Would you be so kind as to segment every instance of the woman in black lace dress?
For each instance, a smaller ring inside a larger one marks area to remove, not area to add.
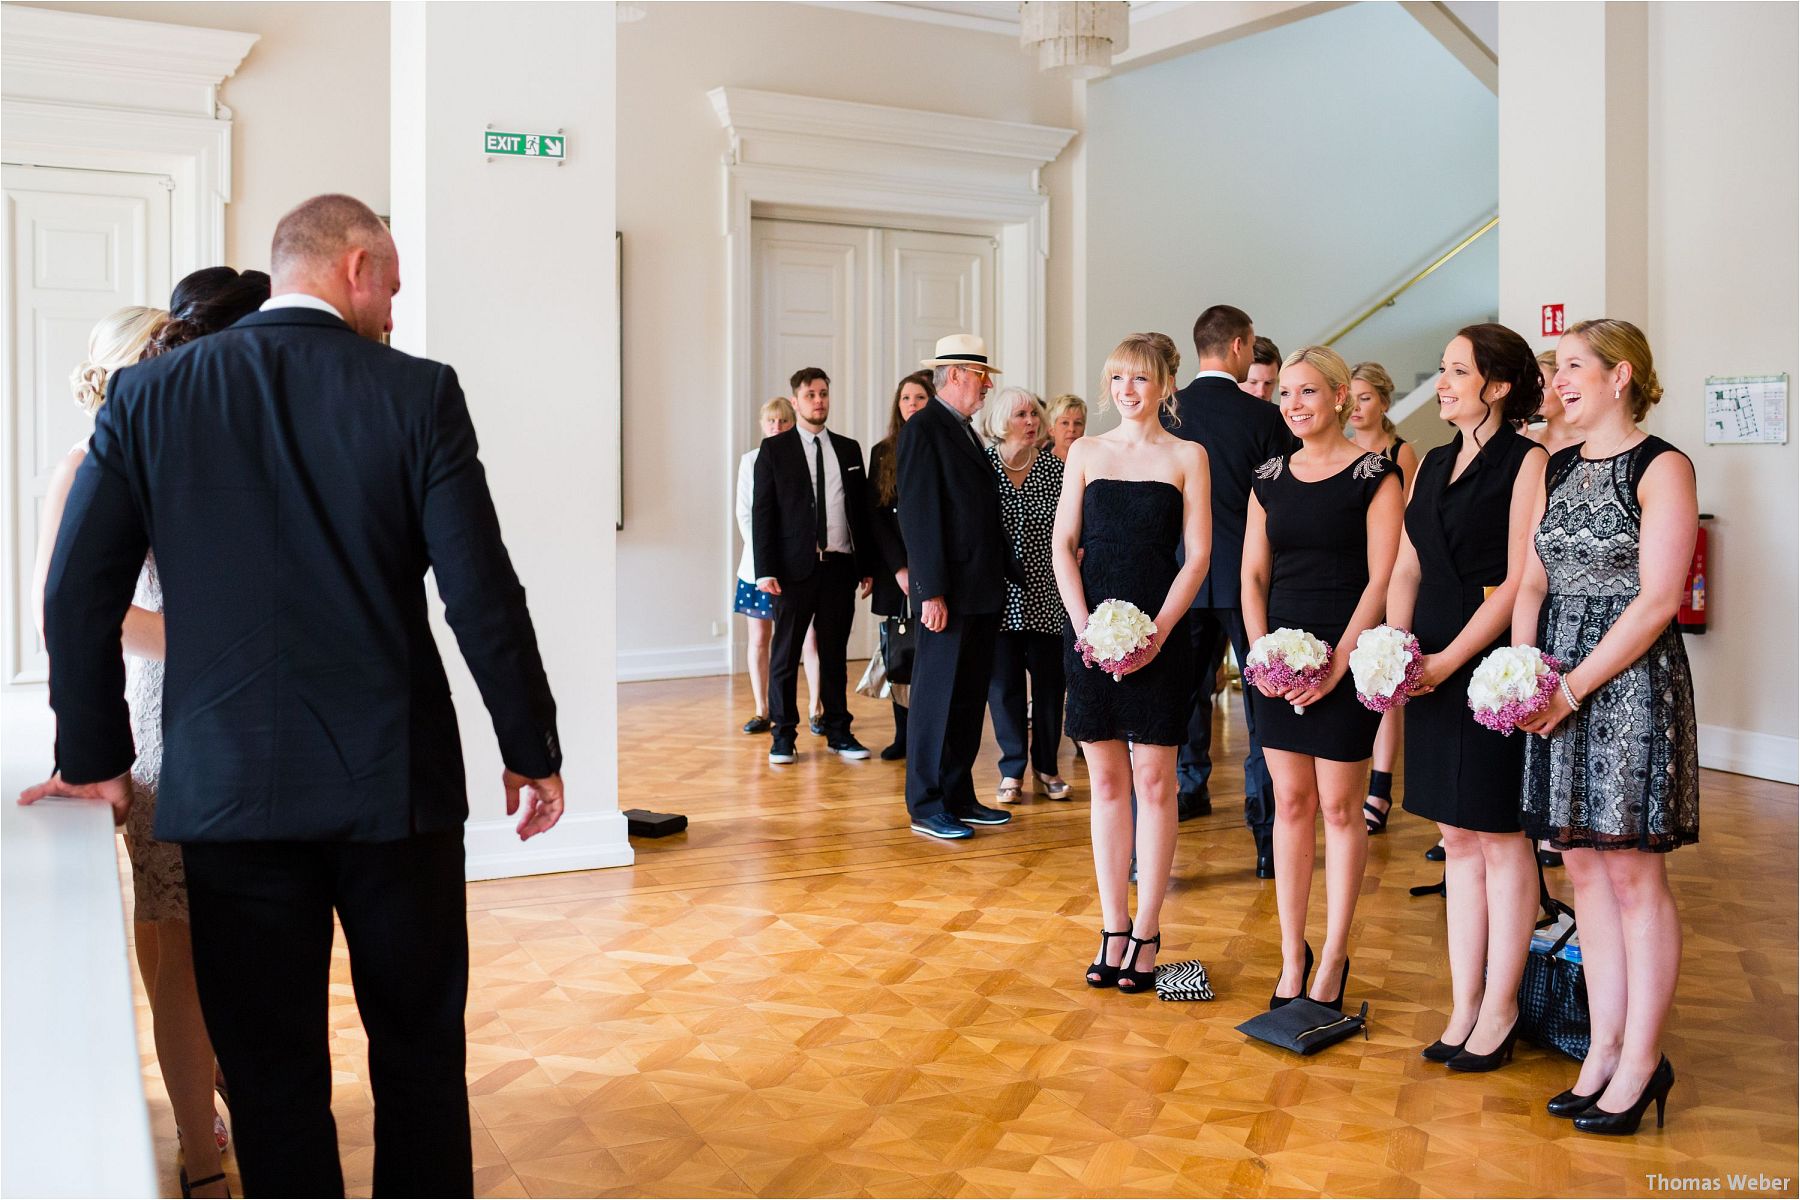
[[[1697,732],[1691,673],[1675,620],[1699,526],[1695,473],[1686,455],[1637,427],[1661,394],[1647,342],[1636,326],[1616,319],[1579,322],[1559,341],[1554,382],[1569,423],[1584,439],[1549,460],[1545,507],[1513,616],[1514,641],[1536,645],[1565,664],[1564,685],[1527,729],[1522,807],[1527,832],[1562,851],[1575,897],[1591,1020],[1592,1045],[1573,1088],[1550,1100],[1549,1109],[1588,1133],[1634,1133],[1648,1103],[1657,1102],[1659,1123],[1674,1072],[1659,1050],[1681,959],[1681,932],[1662,854],[1699,839]]]
[[[1380,622],[1399,539],[1403,507],[1400,474],[1392,460],[1362,450],[1343,435],[1351,371],[1340,355],[1326,347],[1309,347],[1287,356],[1278,382],[1282,416],[1302,447],[1256,468],[1248,511],[1240,593],[1246,632],[1252,641],[1278,628],[1299,628],[1334,647],[1329,671],[1319,685],[1276,692],[1257,686],[1249,695],[1277,798],[1273,843],[1284,966],[1269,1004],[1274,1009],[1305,992],[1313,960],[1305,935],[1313,869],[1316,818],[1323,814],[1326,852],[1327,934],[1309,995],[1320,1003],[1341,1008],[1349,970],[1348,938],[1367,858],[1368,834],[1361,807],[1380,716],[1361,706],[1347,677],[1350,653],[1362,631]]]
[[[1165,430],[1161,420],[1175,389],[1165,361],[1150,340],[1133,335],[1112,351],[1104,367],[1105,394],[1121,413],[1121,424],[1108,432],[1072,443],[1053,533],[1053,560],[1059,593],[1070,621],[1065,633],[1068,688],[1065,729],[1084,748],[1092,791],[1091,826],[1102,920],[1100,953],[1085,976],[1089,985],[1138,992],[1153,991],[1156,952],[1160,947],[1160,912],[1173,855],[1176,821],[1175,750],[1185,739],[1192,680],[1191,651],[1183,621],[1207,569],[1210,551],[1210,477],[1204,449]],[[1155,623],[1154,654],[1120,679],[1084,663],[1076,645],[1094,608],[1107,599],[1130,601]],[[1135,840],[1140,871],[1136,918],[1129,919],[1129,873],[1134,842],[1131,803],[1134,789],[1138,801]]]

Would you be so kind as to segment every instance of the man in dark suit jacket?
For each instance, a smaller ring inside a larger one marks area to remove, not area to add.
[[[945,839],[968,838],[973,824],[1005,825],[1011,814],[977,803],[972,778],[1008,577],[1025,582],[1004,529],[994,475],[971,424],[998,370],[989,365],[982,338],[953,334],[938,341],[936,356],[921,365],[934,368],[937,396],[903,425],[898,444],[897,475],[899,518],[907,554],[911,598],[918,613],[919,632],[912,677],[907,753],[906,801],[914,831]]]
[[[853,737],[846,696],[846,656],[857,595],[870,595],[875,558],[868,513],[868,488],[860,444],[825,429],[830,407],[829,378],[822,369],[811,367],[795,372],[790,381],[797,422],[795,428],[764,440],[755,462],[752,537],[758,587],[776,597],[770,669],[771,764],[784,764],[796,761],[798,671],[807,630],[814,627],[818,646],[820,695],[828,749],[847,759],[866,759],[870,753]]]
[[[373,1187],[377,1195],[471,1195],[463,1014],[468,972],[462,829],[468,811],[456,716],[428,619],[423,574],[432,569],[448,618],[492,717],[504,761],[508,814],[526,797],[521,839],[552,828],[564,809],[555,709],[522,591],[503,544],[462,393],[451,368],[380,346],[399,284],[396,248],[378,217],[350,196],[318,196],[284,216],[273,239],[273,299],[235,326],[115,376],[60,527],[46,589],[45,618],[59,774],[20,798],[73,794],[107,799],[122,818],[133,757],[118,633],[146,553],[153,549],[166,598],[165,737],[155,836],[183,845],[198,993],[219,1063],[228,1082],[242,1183],[248,1194],[341,1196],[326,1015],[334,909],[346,933],[378,1115]]]
[[[1184,817],[1209,811],[1214,677],[1228,640],[1241,664],[1249,648],[1239,605],[1239,580],[1252,471],[1269,458],[1285,452],[1293,442],[1277,406],[1240,390],[1252,361],[1255,336],[1250,317],[1237,308],[1222,304],[1205,310],[1195,323],[1194,338],[1200,369],[1198,376],[1177,393],[1178,421],[1173,431],[1206,447],[1211,471],[1212,553],[1209,571],[1194,600],[1188,625],[1193,646],[1196,677],[1188,740],[1178,754],[1179,807]],[[1244,776],[1246,823],[1255,835],[1258,877],[1273,878],[1272,839],[1274,793],[1246,695],[1244,706],[1249,741]]]

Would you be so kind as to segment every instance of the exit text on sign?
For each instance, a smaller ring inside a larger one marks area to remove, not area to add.
[[[484,153],[491,155],[507,155],[556,159],[563,159],[566,154],[566,139],[561,133],[519,133],[488,130],[484,132]]]

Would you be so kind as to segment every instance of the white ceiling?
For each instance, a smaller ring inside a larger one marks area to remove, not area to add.
[[[828,6],[873,14],[975,30],[1019,36],[1018,4],[1005,0],[839,0],[823,0]],[[1134,23],[1183,6],[1196,0],[1136,0],[1131,4],[1130,17]]]

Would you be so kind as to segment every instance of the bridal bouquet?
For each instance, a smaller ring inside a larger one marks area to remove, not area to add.
[[[1117,681],[1149,658],[1156,625],[1145,613],[1129,601],[1109,599],[1101,602],[1091,614],[1077,644],[1085,664],[1106,671]]]
[[[1542,710],[1559,684],[1562,663],[1529,645],[1499,648],[1487,655],[1475,669],[1468,689],[1468,703],[1478,723],[1491,730],[1509,736],[1519,724]]]
[[[1423,670],[1423,655],[1416,637],[1408,631],[1383,624],[1362,631],[1348,659],[1358,700],[1371,711],[1384,713],[1407,703],[1412,688],[1418,684]]]
[[[1250,648],[1243,666],[1243,678],[1252,685],[1265,686],[1279,693],[1297,687],[1313,687],[1322,682],[1328,671],[1333,649],[1309,632],[1290,628],[1280,628],[1257,639]],[[1293,709],[1298,714],[1304,713],[1304,708],[1297,705]]]

